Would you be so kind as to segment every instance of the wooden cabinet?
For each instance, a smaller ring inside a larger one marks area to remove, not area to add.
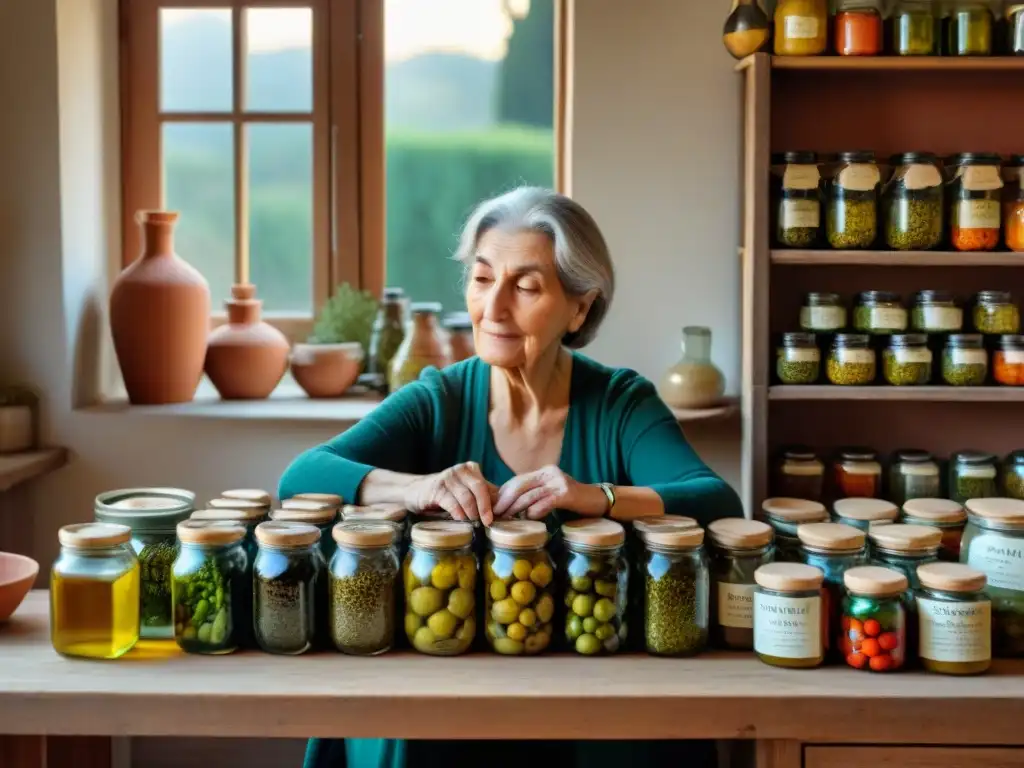
[[[1024,764],[1024,748],[862,746],[805,746],[802,768],[906,768],[1021,768]]]

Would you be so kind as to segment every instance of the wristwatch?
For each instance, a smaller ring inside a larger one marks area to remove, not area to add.
[[[607,498],[608,502],[608,507],[604,515],[609,516],[612,512],[616,503],[616,497],[613,484],[603,482],[597,484]]]

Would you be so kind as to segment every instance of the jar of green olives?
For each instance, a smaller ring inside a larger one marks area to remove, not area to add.
[[[705,648],[708,640],[710,579],[707,561],[703,550],[704,530],[699,528],[684,530],[659,530],[643,535],[646,550],[644,575],[645,585],[644,634],[647,653],[660,656],[689,656],[697,654]]]
[[[826,362],[826,374],[829,381],[835,385],[861,386],[873,383],[877,370],[876,355],[870,344],[869,336],[865,334],[853,334],[841,333],[835,335],[830,353]]]
[[[775,239],[778,246],[790,248],[811,248],[816,244],[820,232],[821,214],[820,174],[815,153],[803,151],[793,151],[775,154],[772,159],[772,175],[775,194]]]
[[[612,654],[618,651],[627,638],[627,623],[626,619],[629,572],[623,550],[625,531],[619,523],[605,518],[584,518],[566,523],[561,527],[565,549],[565,604],[567,608],[565,635],[568,644],[582,655]]]
[[[781,343],[777,350],[776,371],[779,381],[783,384],[792,385],[813,384],[817,381],[820,370],[820,352],[813,333],[798,332],[783,334]]]
[[[797,531],[801,544],[802,562],[818,569],[824,574],[823,609],[828,621],[828,631],[826,639],[826,649],[830,656],[839,657],[838,651],[834,646],[834,640],[839,635],[841,623],[841,606],[844,574],[848,569],[867,563],[866,535],[863,530],[841,523],[813,523],[800,526]]]
[[[908,323],[908,314],[901,301],[899,294],[887,291],[865,291],[858,294],[854,310],[853,325],[857,331],[870,334],[886,334],[901,333],[906,330]]]
[[[966,513],[961,504],[950,499],[934,498],[918,498],[906,500],[902,507],[902,523],[937,529],[943,534],[938,559],[953,562],[958,562],[960,554],[962,534],[966,521]]]
[[[1003,494],[1007,497],[1016,499],[1024,500],[1024,451],[1016,450],[1007,455],[1003,462],[1002,483]]]
[[[999,495],[997,479],[997,460],[993,454],[981,451],[965,450],[953,454],[950,458],[948,468],[948,497],[962,505],[969,499],[995,497]]]
[[[890,337],[888,346],[883,352],[883,375],[887,382],[894,386],[918,386],[927,385],[931,379],[933,355],[927,344],[927,336],[923,334],[894,334]]]
[[[305,523],[268,521],[257,526],[258,553],[253,567],[254,613],[255,642],[264,652],[287,655],[302,654],[314,647],[318,624],[324,621],[323,606],[317,599],[327,571],[319,547],[320,532],[315,526]]]
[[[797,669],[818,667],[824,662],[827,636],[826,610],[824,605],[823,574],[819,568],[797,563],[771,563],[759,567],[754,574],[756,583],[753,609],[754,651],[762,662],[774,666]]]
[[[942,376],[945,383],[951,386],[981,386],[985,384],[988,370],[988,355],[983,345],[983,340],[981,334],[951,334],[947,339],[942,360]]]
[[[838,293],[819,293],[811,292],[806,295],[800,311],[799,319],[801,330],[813,333],[831,333],[845,329],[847,321],[847,312]]]
[[[1011,294],[1006,291],[981,291],[976,295],[972,313],[974,329],[980,334],[1016,334],[1020,332],[1020,311]]]
[[[425,521],[412,526],[411,545],[403,565],[405,608],[405,632],[414,649],[422,653],[440,656],[458,655],[468,650],[474,641],[476,627],[474,613],[477,570],[477,560],[472,551],[473,529],[468,523],[453,521]]]
[[[923,668],[933,673],[956,675],[972,675],[985,672],[991,666],[992,646],[992,605],[985,593],[986,579],[983,573],[971,567],[957,563],[933,563],[920,566],[918,570],[919,587],[916,598],[916,606],[919,623],[919,657]]]
[[[952,294],[946,291],[934,290],[922,290],[914,295],[910,322],[912,330],[924,333],[955,333],[961,331],[963,324],[963,310],[957,304]]]
[[[886,247],[896,250],[929,250],[937,247],[941,242],[943,234],[943,180],[936,155],[925,152],[908,152],[892,156],[890,162],[894,171],[883,192],[885,216]]]
[[[798,562],[802,559],[800,541],[797,535],[799,526],[810,523],[821,523],[829,521],[829,515],[824,505],[817,501],[802,498],[774,497],[762,501],[762,510],[765,520],[773,528],[775,547],[774,559],[779,561]]]
[[[528,520],[495,521],[486,529],[490,544],[483,566],[485,594],[485,635],[493,650],[503,655],[538,654],[549,646],[553,632],[552,619],[555,610],[554,589],[554,563],[545,548],[548,536],[544,522]],[[592,614],[588,619],[597,622]]]
[[[341,652],[352,655],[369,656],[385,653],[393,647],[395,640],[395,620],[397,613],[397,584],[399,561],[394,544],[397,535],[394,526],[385,521],[343,521],[335,526],[332,533],[337,546],[329,571],[329,606],[327,618],[332,643]],[[430,630],[435,641],[451,627],[443,625],[472,619],[475,598],[471,590],[456,588],[449,592],[446,608],[449,614],[433,621],[439,633]],[[406,626],[414,639],[424,623],[421,615],[414,613],[405,617]]]
[[[757,569],[773,560],[773,530],[768,524],[759,521],[734,518],[723,518],[710,523],[706,531],[710,542],[710,567],[712,591],[711,606],[711,629],[714,642],[717,646],[731,649],[748,650],[753,649],[753,597],[755,586],[754,574]]]
[[[828,196],[826,220],[826,231],[829,244],[833,249],[866,249],[873,245],[877,236],[878,191],[881,179],[874,153],[870,151],[850,151],[838,153],[838,166],[828,186]]]

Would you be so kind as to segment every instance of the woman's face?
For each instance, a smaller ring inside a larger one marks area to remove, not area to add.
[[[529,366],[560,342],[565,333],[579,330],[594,297],[573,297],[566,294],[557,275],[552,240],[544,234],[527,231],[505,231],[493,227],[479,239],[469,278],[466,296],[468,310],[472,319],[476,354],[487,363],[504,368]]]

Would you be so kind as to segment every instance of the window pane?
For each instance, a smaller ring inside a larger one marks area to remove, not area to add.
[[[162,111],[230,111],[232,107],[232,34],[230,9],[165,9],[160,9],[160,45],[161,107]]]
[[[312,111],[312,10],[308,8],[258,8],[245,11],[247,52],[246,63],[246,109],[252,111]]]
[[[462,269],[450,259],[465,218],[477,202],[521,184],[554,185],[554,0],[385,0],[387,198],[387,284],[403,287],[413,300],[438,300],[448,312],[463,309]]]
[[[176,230],[176,251],[198,269],[209,281],[214,312],[222,312],[223,300],[229,297],[230,287],[234,281],[234,223],[233,140],[232,125],[225,123],[167,123],[162,127],[164,200],[166,208],[181,212],[180,222]]]
[[[313,236],[312,125],[304,124],[252,124],[247,127],[248,137],[250,196],[250,276],[257,286],[267,312],[291,311],[312,314]]]

